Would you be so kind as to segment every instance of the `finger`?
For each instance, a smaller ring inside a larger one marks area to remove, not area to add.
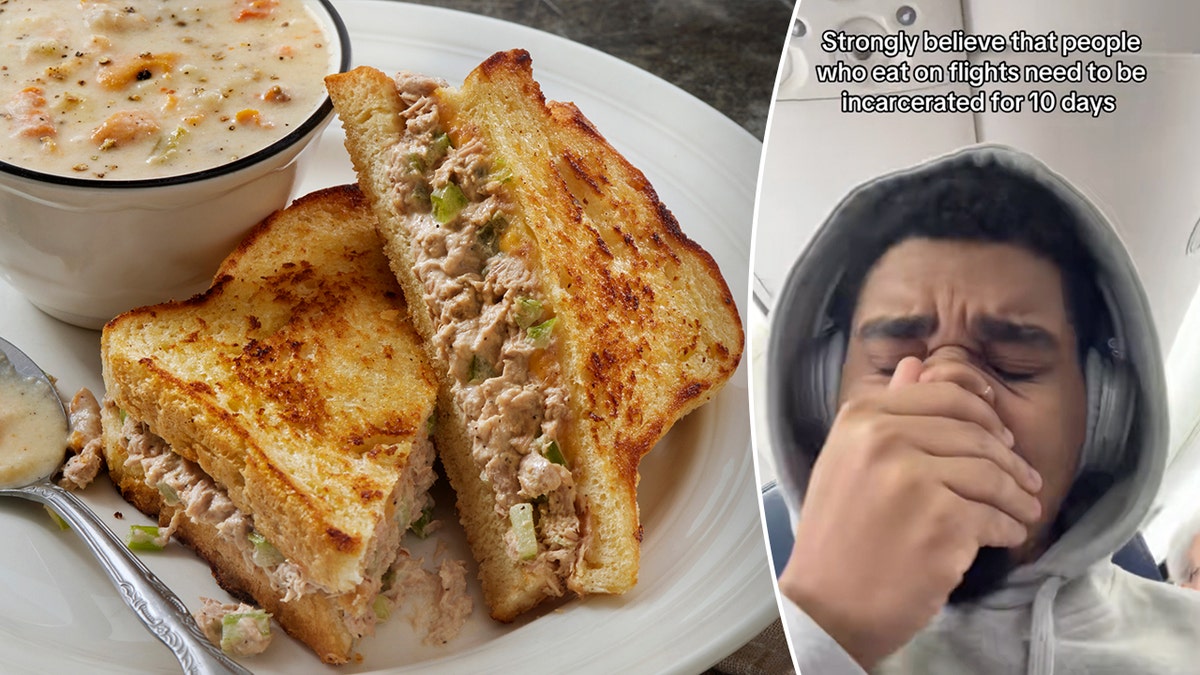
[[[971,393],[981,398],[991,406],[995,407],[996,395],[989,379],[977,368],[962,361],[943,359],[934,359],[925,363],[925,367],[920,376],[919,381],[923,383],[928,382],[955,382]]]
[[[943,458],[961,457],[987,460],[1014,479],[1027,493],[1036,494],[1042,488],[1042,479],[1039,473],[1022,457],[977,424],[956,419],[941,417],[901,417],[896,423],[903,426],[902,432],[912,445],[930,455]]]
[[[977,502],[963,500],[961,507],[962,518],[974,534],[973,540],[979,547],[986,546],[1005,548],[1014,548],[1026,542],[1030,534],[1026,526],[1006,513],[993,507]]]
[[[904,357],[897,365],[893,373],[892,379],[889,383],[889,390],[893,390],[905,385],[914,384],[919,380],[924,367],[922,361],[916,357]]]
[[[897,415],[934,416],[951,418],[976,424],[988,431],[1007,446],[1011,448],[1015,440],[994,409],[978,395],[969,392],[956,382],[925,382],[914,386],[894,390],[889,387],[882,409],[886,412]]]
[[[1040,501],[1021,487],[1012,475],[986,459],[971,457],[935,458],[926,463],[926,470],[953,492],[964,499],[999,509],[1017,521],[1029,525],[1037,523],[1042,513]]]

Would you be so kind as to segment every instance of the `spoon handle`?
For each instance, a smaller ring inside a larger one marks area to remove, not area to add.
[[[249,675],[249,671],[223,653],[204,636],[181,600],[146,567],[76,495],[46,480],[18,490],[3,491],[43,503],[54,509],[84,541],[101,563],[126,604],[135,611],[146,627],[174,653],[186,674],[233,673]]]

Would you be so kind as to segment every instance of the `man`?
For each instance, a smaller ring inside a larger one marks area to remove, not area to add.
[[[840,203],[794,268],[775,310],[769,356],[773,376],[768,383],[773,446],[795,509],[795,545],[779,582],[785,618],[801,673],[1181,673],[1193,670],[1200,637],[1200,601],[1171,586],[1131,576],[1111,563],[1111,555],[1136,535],[1161,480],[1167,442],[1162,362],[1146,299],[1121,243],[1097,210],[1069,185],[1027,156],[1005,148],[980,147],[863,185]]]
[[[1196,514],[1176,532],[1171,541],[1166,564],[1168,574],[1171,581],[1179,586],[1193,590],[1200,591],[1200,514]]]

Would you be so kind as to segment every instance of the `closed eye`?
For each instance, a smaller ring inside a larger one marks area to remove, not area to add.
[[[1026,372],[1013,372],[992,366],[991,369],[996,376],[1005,381],[1011,383],[1031,381],[1038,373]]]

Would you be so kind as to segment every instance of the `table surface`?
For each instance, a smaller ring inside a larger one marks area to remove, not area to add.
[[[642,68],[698,97],[762,140],[776,75],[792,13],[792,0],[406,0],[413,3],[445,7],[501,19],[543,30],[600,50]]]

